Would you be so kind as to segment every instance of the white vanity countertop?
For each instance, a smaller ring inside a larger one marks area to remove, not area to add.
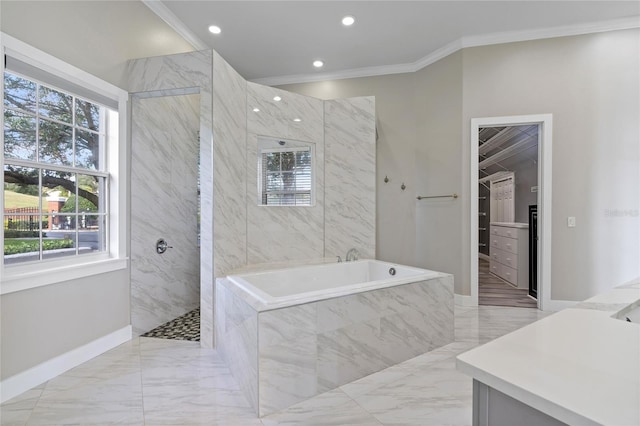
[[[508,222],[490,222],[490,225],[506,227],[517,228],[524,229],[528,229],[529,227],[528,223]]]
[[[640,279],[632,284],[628,284],[559,312],[458,356],[456,368],[477,380],[561,421],[573,425],[640,425],[640,324],[626,322],[612,317],[619,311],[640,300]]]

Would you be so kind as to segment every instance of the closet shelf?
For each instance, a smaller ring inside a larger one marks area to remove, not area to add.
[[[480,155],[484,155],[493,149],[500,147],[506,143],[519,133],[518,127],[507,127],[496,134],[484,143],[480,145],[478,151]]]
[[[487,158],[483,160],[478,164],[480,169],[486,168],[492,165],[518,154],[519,153],[537,145],[538,139],[537,135],[533,136],[526,136],[521,140],[510,146]]]

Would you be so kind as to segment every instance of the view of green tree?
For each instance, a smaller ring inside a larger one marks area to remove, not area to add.
[[[91,202],[85,198],[80,197],[78,204],[78,212],[97,212],[98,210],[96,206]],[[72,212],[76,212],[76,195],[74,194],[70,196],[62,207],[60,211],[66,213]]]
[[[5,156],[10,162],[11,158],[42,162],[95,170],[99,168],[100,135],[93,132],[99,129],[100,109],[98,105],[78,99],[66,94],[5,72],[4,81]],[[5,182],[16,186],[11,190],[37,195],[39,181],[37,169],[26,169],[6,164],[4,172]],[[42,186],[53,190],[60,187],[72,193],[76,192],[73,174],[43,169],[42,178]],[[99,199],[96,193],[81,187],[78,191],[81,197],[98,206]],[[32,194],[34,186],[36,193]],[[37,117],[41,118],[36,122]]]

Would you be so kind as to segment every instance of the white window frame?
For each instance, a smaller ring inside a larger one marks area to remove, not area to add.
[[[316,203],[316,190],[315,185],[316,181],[315,154],[315,144],[310,142],[283,139],[281,138],[273,138],[259,135],[258,140],[257,160],[258,164],[257,171],[257,202],[259,207],[280,208],[280,207],[299,208],[305,208],[314,207]],[[263,204],[263,187],[264,183],[263,178],[264,174],[263,165],[263,154],[267,153],[284,152],[298,152],[301,151],[309,151],[311,155],[311,175],[310,204],[287,205],[285,204]],[[276,143],[279,141],[284,141],[294,145],[293,146],[283,147],[267,146],[271,143]]]
[[[108,212],[108,222],[106,228],[107,251],[98,253],[4,266],[4,255],[0,265],[0,295],[127,268],[128,264],[126,231],[127,227],[127,163],[128,141],[127,137],[128,119],[128,93],[119,88],[8,35],[0,32],[0,43],[3,59],[0,63],[0,72],[4,77],[6,55],[103,96],[117,102],[118,112],[110,112],[107,108],[107,136],[105,158],[109,175],[107,208]],[[0,168],[4,169],[4,130],[0,135]],[[0,229],[0,245],[4,248],[4,225]],[[0,211],[4,212],[4,195],[0,199]],[[4,114],[0,114],[0,126],[4,129]],[[3,77],[1,91],[4,98],[4,79]]]

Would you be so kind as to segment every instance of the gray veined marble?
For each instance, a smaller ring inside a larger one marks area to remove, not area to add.
[[[213,245],[215,257],[214,276],[223,276],[231,270],[245,264],[247,260],[246,249],[246,175],[245,171],[247,134],[246,125],[246,101],[247,82],[223,59],[214,51],[213,88],[214,92],[213,103],[214,114],[213,121],[214,134],[213,169],[214,200],[213,207],[214,226],[213,231]]]
[[[325,258],[343,254],[353,247],[358,249],[362,258],[375,258],[376,158],[375,100],[372,96],[339,100],[325,101],[325,154],[326,158],[325,183],[326,204],[325,231]]]
[[[323,257],[324,235],[324,178],[325,158],[324,154],[323,101],[316,99],[253,83],[248,83],[247,88],[247,150],[246,159],[247,181],[247,258],[248,264],[292,260],[319,258]],[[258,136],[265,136],[314,143],[315,206],[306,207],[271,207],[258,205],[257,171],[258,153],[257,144]],[[272,100],[276,95],[281,97],[281,102]],[[293,118],[300,118],[301,122],[295,122]],[[254,113],[253,108],[261,110]]]
[[[128,65],[128,90],[142,97],[154,97],[196,92],[200,94],[200,147],[201,217],[200,274],[201,344],[211,348],[214,344],[215,278],[222,277],[230,270],[246,264],[312,259],[344,254],[350,247],[356,247],[363,257],[375,257],[375,102],[371,96],[337,101],[325,101],[247,82],[214,50],[132,60]],[[310,207],[266,208],[257,205],[257,139],[259,135],[311,142],[315,145],[315,205]],[[147,153],[148,168],[140,170],[139,177],[148,176],[150,182],[141,182],[138,193],[151,193],[153,182],[162,182],[173,169],[176,179],[189,180],[187,170],[170,162],[177,154],[161,147]],[[145,290],[136,289],[132,307],[137,323],[145,319],[143,328],[150,326],[153,310],[169,311],[171,292],[161,291],[151,297]],[[165,280],[169,278],[147,259],[134,260],[131,266],[148,280]],[[144,136],[149,140],[173,137],[156,128],[147,130]],[[190,206],[173,210],[173,221],[189,213]],[[159,232],[150,224],[142,224],[138,234]],[[143,215],[134,214],[134,219],[142,223]],[[179,191],[170,191],[168,195],[175,196]],[[280,96],[280,102],[273,101],[274,96]],[[194,269],[186,266],[184,273]]]
[[[233,283],[224,279],[217,280],[216,327],[218,331],[218,348],[259,416],[268,415],[305,400],[444,345],[453,341],[453,276],[442,274],[433,279],[272,310],[256,311],[229,288]]]
[[[188,90],[191,94],[195,87],[200,94],[199,117],[200,152],[201,210],[201,235],[213,235],[213,121],[213,52],[203,51],[157,57],[131,60],[127,65],[128,91],[133,93],[152,92],[156,95],[161,95],[163,90],[175,94],[180,90]],[[213,347],[213,305],[214,301],[213,286],[213,275],[214,255],[213,238],[201,238],[200,253],[200,284],[201,326],[201,345],[208,347]],[[137,301],[144,300],[146,295],[142,291],[132,303],[132,309],[147,309]],[[139,266],[132,261],[132,272]],[[168,309],[165,304],[162,309]],[[140,318],[148,316],[144,314]]]
[[[199,302],[199,269],[197,239],[197,191],[196,184],[198,177],[197,159],[199,147],[197,137],[199,122],[199,94],[154,98],[134,98],[132,103],[131,232],[131,313],[133,329],[136,334],[148,331],[197,307]],[[155,245],[158,238],[165,238],[173,248],[162,255],[156,254]]]

